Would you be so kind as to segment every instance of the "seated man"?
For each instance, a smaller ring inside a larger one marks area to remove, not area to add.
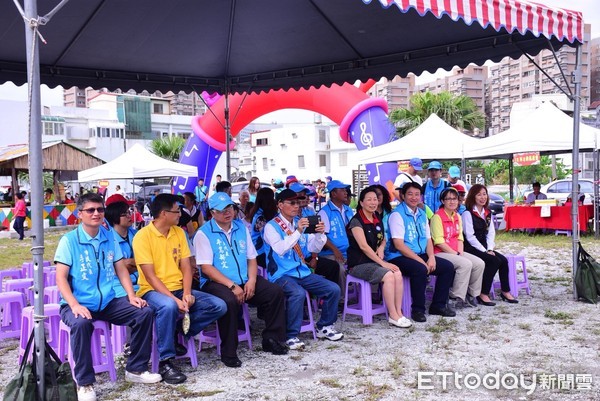
[[[421,197],[422,187],[415,182],[404,183],[402,190],[403,202],[396,207],[389,216],[387,226],[385,227],[386,235],[390,245],[386,247],[384,259],[399,267],[403,276],[410,278],[412,301],[412,319],[416,322],[425,322],[425,292],[428,275],[436,275],[437,279],[433,298],[429,310],[430,315],[439,315],[447,317],[452,317],[456,315],[455,311],[447,307],[449,296],[449,290],[453,283],[455,272],[453,264],[446,260],[434,256],[434,249],[427,217],[424,211],[418,207]]]
[[[192,289],[192,271],[191,254],[185,232],[177,225],[181,211],[178,205],[178,196],[171,194],[158,194],[150,206],[154,220],[139,231],[133,240],[133,249],[139,274],[139,286],[138,295],[148,302],[157,317],[155,322],[160,363],[159,372],[166,383],[175,384],[184,382],[187,378],[179,369],[172,364],[172,359],[178,354],[184,354],[186,350],[176,350],[176,332],[182,332],[182,324],[178,319],[181,313],[189,312],[190,320],[189,331],[185,334],[186,338],[194,336],[211,323],[226,313],[226,305],[220,298]]]
[[[297,194],[292,190],[286,189],[276,195],[277,205],[280,213],[265,226],[263,235],[266,249],[267,270],[269,274],[269,280],[281,286],[287,299],[287,339],[286,344],[292,349],[302,348],[305,344],[297,338],[302,324],[303,310],[307,291],[324,301],[320,319],[317,323],[317,337],[335,341],[343,339],[343,334],[335,329],[334,324],[337,319],[337,307],[340,297],[340,289],[338,285],[316,274],[312,274],[304,259],[304,255],[310,252],[319,252],[322,248],[326,241],[323,222],[318,224],[316,230],[317,234],[304,234],[304,229],[309,226],[308,218],[302,218],[295,224],[294,217],[299,213],[299,203]]]
[[[543,193],[540,192],[541,188],[541,184],[539,182],[535,182],[532,184],[533,192],[529,194],[525,200],[525,203],[529,205],[530,205],[534,204],[536,200],[542,200],[547,199],[547,196]]]
[[[286,323],[285,318],[284,295],[281,288],[257,275],[256,251],[249,232],[241,220],[235,218],[234,203],[226,193],[215,193],[209,199],[209,205],[213,218],[200,228],[194,239],[194,247],[196,251],[196,262],[202,273],[201,285],[203,290],[224,300],[227,305],[227,313],[220,318],[218,322],[221,345],[221,360],[227,367],[239,367],[243,364],[237,356],[238,336],[238,322],[241,306],[244,302],[258,307],[258,315],[264,317],[266,325],[263,331],[262,347],[264,351],[279,355],[287,354],[288,348],[284,344]]]
[[[125,380],[130,382],[147,383],[158,383],[162,376],[148,372],[148,363],[151,351],[151,332],[153,320],[152,310],[146,307],[146,302],[135,295],[120,247],[116,243],[112,233],[102,227],[105,211],[102,197],[94,193],[88,193],[79,197],[77,205],[81,222],[77,228],[62,237],[57,248],[54,260],[56,264],[56,281],[62,297],[60,313],[62,321],[71,329],[70,340],[72,353],[75,364],[74,372],[78,387],[78,399],[88,401],[97,400],[93,385],[95,378],[91,349],[91,340],[94,320],[103,320],[112,324],[129,326],[132,330],[132,344],[126,367]],[[127,297],[116,297],[113,287],[115,274],[117,274]]]

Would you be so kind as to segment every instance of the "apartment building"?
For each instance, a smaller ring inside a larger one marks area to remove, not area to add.
[[[396,109],[409,107],[409,103],[410,97],[416,92],[415,79],[414,74],[410,74],[405,78],[398,76],[391,80],[383,78],[371,87],[367,92],[368,95],[372,97],[382,98],[386,100],[389,112]]]

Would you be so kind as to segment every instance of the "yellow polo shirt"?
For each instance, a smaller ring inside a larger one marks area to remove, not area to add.
[[[167,236],[162,235],[151,222],[137,233],[133,240],[132,245],[139,275],[137,296],[141,296],[154,289],[148,282],[140,266],[144,264],[152,264],[156,275],[165,285],[171,291],[181,290],[183,287],[183,276],[180,266],[180,261],[191,256],[186,233],[179,227],[175,226],[171,227]]]

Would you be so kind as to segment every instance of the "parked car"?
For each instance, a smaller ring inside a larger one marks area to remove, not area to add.
[[[489,200],[489,208],[494,216],[495,215],[496,215],[504,213],[504,208],[505,200],[502,196],[492,192],[488,192]]]
[[[239,200],[239,195],[241,191],[246,190],[248,189],[249,181],[241,181],[243,182],[238,182],[232,183],[232,200],[237,203]],[[261,182],[261,188],[268,187],[272,186],[268,183],[265,183]]]
[[[151,198],[154,193],[154,191],[158,189],[162,193],[171,193],[171,184],[165,184],[163,185],[150,185],[140,189],[137,194],[136,200],[145,202],[149,202]]]
[[[571,179],[563,179],[551,182],[542,186],[540,192],[545,194],[548,199],[558,199],[561,205],[565,203],[567,199],[571,194],[572,190],[572,183]],[[588,179],[579,179],[580,192],[585,194],[584,204],[593,204],[594,186],[593,181]],[[531,191],[526,191],[524,194],[524,198],[526,198]]]

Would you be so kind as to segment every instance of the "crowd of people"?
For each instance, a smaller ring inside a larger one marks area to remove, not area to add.
[[[61,318],[71,329],[71,345],[80,400],[96,400],[90,343],[94,318],[129,327],[125,380],[138,383],[183,383],[187,377],[172,360],[187,353],[186,341],[216,321],[223,365],[233,368],[243,366],[237,354],[240,319],[243,303],[257,308],[257,317],[265,321],[262,337],[262,350],[279,356],[306,347],[299,335],[307,304],[307,294],[315,298],[321,311],[315,326],[317,338],[339,342],[345,335],[335,327],[349,275],[380,287],[391,327],[405,328],[427,320],[427,314],[454,318],[457,309],[496,305],[489,299],[493,278],[499,272],[502,300],[517,303],[510,293],[507,259],[495,248],[495,233],[488,207],[489,200],[486,187],[477,183],[467,191],[456,168],[450,168],[448,180],[441,178],[441,163],[430,161],[425,185],[418,173],[424,168],[419,158],[410,159],[409,170],[399,175],[393,192],[381,185],[368,186],[359,193],[355,212],[349,205],[354,196],[347,184],[329,177],[310,186],[289,175],[286,180],[274,180],[271,187],[261,187],[259,179],[253,176],[247,190],[240,193],[239,203],[233,202],[230,182],[219,179],[209,191],[201,178],[194,192],[154,195],[149,207],[153,220],[138,231],[133,228],[132,202],[117,192],[105,200],[99,193],[86,193],[77,198],[80,226],[62,237],[56,250],[57,284],[62,295]],[[403,278],[409,277],[412,301],[410,318],[402,312]],[[159,356],[158,374],[148,372],[151,342],[156,340]],[[430,277],[435,277],[433,297],[427,310],[425,292]]]

